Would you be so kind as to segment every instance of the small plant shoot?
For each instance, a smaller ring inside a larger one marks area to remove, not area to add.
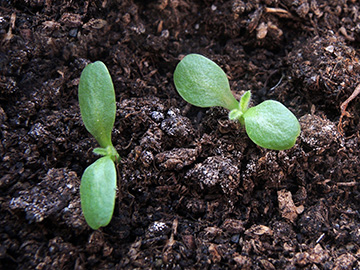
[[[220,106],[229,110],[229,119],[238,121],[243,125],[250,139],[256,144],[264,148],[275,150],[284,150],[293,147],[300,132],[300,125],[297,119],[291,111],[278,101],[270,100],[265,101],[253,107],[249,108],[249,104],[251,97],[251,92],[247,90],[238,103],[230,89],[229,82],[225,73],[218,65],[209,59],[199,54],[189,54],[182,59],[177,66],[174,73],[174,83],[177,90],[181,97],[189,103],[199,107],[205,107]]]
[[[91,228],[95,230],[101,227],[108,225],[111,220],[113,214],[115,203],[117,185],[117,181],[115,162],[119,161],[120,157],[113,145],[111,139],[111,134],[115,119],[116,112],[115,93],[111,77],[104,63],[98,61],[86,66],[81,75],[78,90],[80,110],[83,122],[86,128],[96,139],[100,146],[92,151],[95,153],[102,156],[85,170],[81,179],[80,190],[81,205],[84,216],[87,223]]]

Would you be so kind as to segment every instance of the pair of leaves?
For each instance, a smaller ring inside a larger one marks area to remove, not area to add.
[[[79,101],[80,109],[83,121],[86,128],[95,138],[102,148],[94,148],[94,152],[103,156],[93,163],[85,170],[81,179],[80,192],[82,210],[86,221],[92,229],[97,229],[108,224],[111,220],[113,214],[115,203],[117,183],[116,170],[114,161],[119,161],[119,156],[111,141],[111,136],[116,114],[116,108],[114,87],[109,73],[104,63],[98,61],[86,66],[81,75],[79,85]]]
[[[279,102],[271,100],[265,101],[258,105],[248,109],[248,104],[250,100],[250,91],[246,92],[238,103],[230,90],[229,82],[225,73],[218,65],[209,59],[199,54],[189,54],[183,58],[177,66],[174,73],[174,80],[175,86],[181,97],[192,105],[203,107],[221,106],[230,110],[229,118],[233,120],[237,119],[244,125],[248,135],[253,142],[262,147],[275,150],[283,150],[291,148],[295,143],[297,138],[300,133],[300,125],[296,117],[283,105]]]

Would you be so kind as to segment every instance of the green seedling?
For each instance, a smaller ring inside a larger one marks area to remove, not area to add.
[[[87,223],[91,228],[95,230],[101,227],[108,225],[111,220],[113,214],[115,203],[117,185],[117,181],[115,163],[121,159],[111,141],[111,133],[115,122],[116,108],[114,87],[109,73],[104,63],[97,61],[97,62],[87,65],[81,74],[78,91],[80,110],[83,122],[86,128],[95,138],[101,147],[95,148],[93,152],[102,156],[85,170],[81,179],[80,189],[81,205],[84,216]]]
[[[225,73],[218,65],[209,59],[199,54],[189,54],[183,58],[177,66],[174,73],[174,83],[177,90],[181,97],[190,104],[200,107],[207,107],[220,106],[229,110],[229,119],[238,121],[244,126],[249,137],[254,143],[264,148],[276,150],[284,150],[293,147],[300,132],[300,125],[293,113],[278,101],[270,100],[265,101],[256,106],[248,108],[251,97],[251,92],[247,91],[241,98],[239,103],[235,98],[231,92],[229,82]]]

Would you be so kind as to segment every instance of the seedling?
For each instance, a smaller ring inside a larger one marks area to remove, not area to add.
[[[95,138],[101,147],[95,148],[93,152],[102,156],[85,170],[81,179],[80,189],[81,205],[84,216],[87,223],[91,228],[95,230],[103,226],[108,225],[111,220],[114,211],[116,192],[117,187],[115,162],[119,161],[120,157],[113,145],[111,139],[111,133],[115,122],[116,108],[114,87],[109,73],[104,63],[97,61],[97,62],[87,65],[81,74],[78,91],[80,110],[83,122],[86,128]]]
[[[245,126],[246,131],[251,140],[256,144],[264,148],[276,150],[284,150],[293,147],[300,132],[300,125],[297,119],[292,112],[279,102],[272,100],[265,101],[254,107],[248,108],[251,96],[251,91],[245,92],[239,103],[235,98],[231,92],[229,82],[225,73],[218,65],[209,59],[199,54],[189,54],[183,58],[177,66],[174,73],[174,81],[176,89],[182,98],[191,104],[200,107],[207,107],[220,106],[229,110],[229,119],[238,121]]]

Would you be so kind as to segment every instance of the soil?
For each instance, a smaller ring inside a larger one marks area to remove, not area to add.
[[[360,4],[354,0],[297,0],[213,0],[160,0],[152,1],[130,0],[74,1],[0,0],[0,154],[0,269],[360,269],[360,197],[359,120],[360,100],[356,88],[360,82]],[[273,151],[260,148],[249,140],[243,128],[227,119],[227,111],[220,108],[197,108],[186,103],[176,92],[172,78],[177,63],[188,53],[201,53],[218,63],[228,75],[233,93],[238,98],[247,90],[252,90],[254,105],[269,98],[283,102],[300,120],[302,131],[295,146],[287,151]],[[97,158],[91,151],[98,145],[82,124],[77,98],[77,88],[81,72],[87,63],[102,60],[108,67],[114,82],[117,101],[117,116],[112,140],[123,160],[117,165],[119,185],[114,216],[109,225],[96,231],[91,230],[84,220],[80,207],[79,186],[82,173]]]

